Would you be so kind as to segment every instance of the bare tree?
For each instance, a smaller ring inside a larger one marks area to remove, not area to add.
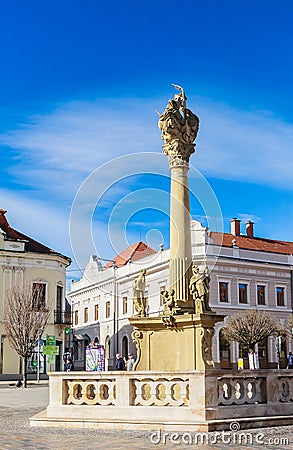
[[[293,315],[291,315],[287,320],[285,324],[286,331],[286,335],[287,333],[291,338],[293,334]]]
[[[254,310],[250,310],[233,315],[228,318],[227,324],[222,330],[225,338],[229,341],[235,341],[246,346],[250,349],[254,350],[256,344],[272,335],[279,335],[283,334],[283,329],[281,323],[268,313],[264,311]]]
[[[4,310],[4,324],[7,337],[11,346],[22,359],[23,386],[27,388],[27,359],[32,353],[36,344],[37,340],[41,335],[49,319],[50,310],[46,307],[43,296],[43,292],[40,285],[28,286],[23,287],[15,286],[7,292],[7,298]]]

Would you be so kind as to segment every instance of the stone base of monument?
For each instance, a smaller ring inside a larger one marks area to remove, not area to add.
[[[240,429],[254,428],[279,424],[287,425],[293,423],[292,411],[293,401],[293,373],[289,370],[230,371],[216,370],[209,371],[129,372],[50,372],[50,400],[47,409],[30,419],[31,426],[110,429],[125,430],[146,430],[153,432],[158,430],[186,432],[199,432],[219,430],[229,430],[231,422]]]
[[[214,324],[220,321],[223,321],[225,317],[211,312],[199,314],[185,314],[172,316],[148,318],[130,318],[130,323],[134,328],[132,336],[137,348],[137,359],[135,365],[135,370],[152,371],[157,371],[161,370],[166,371],[173,370],[177,371],[194,370],[208,370],[214,368],[212,357],[212,339],[214,332]]]

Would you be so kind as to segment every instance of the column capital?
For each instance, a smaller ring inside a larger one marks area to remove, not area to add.
[[[168,156],[169,160],[170,168],[178,166],[181,166],[189,168],[189,161],[190,157],[195,151],[195,144],[191,144],[183,142],[178,139],[174,139],[174,140],[170,142],[163,145],[163,153]]]

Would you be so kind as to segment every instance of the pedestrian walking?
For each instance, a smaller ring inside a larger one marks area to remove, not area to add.
[[[125,363],[123,359],[119,353],[117,353],[116,356],[116,362],[115,369],[121,371],[125,370]]]
[[[75,370],[74,369],[73,363],[71,359],[69,358],[68,357],[64,366],[64,370],[68,372],[71,371]]]
[[[129,353],[128,356],[128,358],[126,362],[126,369],[127,371],[131,371],[133,370],[134,362],[135,362],[133,354]]]
[[[287,358],[287,369],[293,369],[293,355],[291,351],[290,351]]]

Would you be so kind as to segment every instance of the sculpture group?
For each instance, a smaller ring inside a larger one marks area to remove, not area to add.
[[[194,264],[192,266],[192,275],[189,281],[189,290],[194,302],[194,310],[196,314],[200,314],[212,311],[209,304],[209,295],[210,273],[206,264],[204,268],[204,272],[200,273],[198,265]],[[134,282],[133,295],[133,300],[135,312],[135,317],[147,317],[145,293],[146,280],[145,279],[147,270],[143,269],[135,280]],[[163,318],[180,314],[182,314],[181,308],[178,305],[174,296],[176,292],[172,289],[162,291],[161,294],[163,301],[163,309],[162,314]]]
[[[199,119],[191,110],[186,107],[186,102],[187,98],[183,88],[177,85],[174,85],[176,89],[180,90],[180,93],[174,95],[174,99],[170,99],[164,112],[159,118],[158,125],[162,132],[162,139],[168,144],[173,144],[176,139],[187,144],[193,144],[198,132],[199,126]]]
[[[186,219],[182,228],[178,227],[180,235],[177,242],[177,247],[181,247],[178,252],[173,252],[176,245],[172,245],[172,234],[170,230],[170,289],[162,292],[163,307],[162,316],[165,324],[169,327],[175,322],[167,318],[188,313],[202,314],[211,311],[209,304],[209,290],[210,276],[206,263],[202,274],[196,264],[192,264],[190,235],[189,230],[190,225],[189,208],[188,179],[187,171],[190,155],[194,152],[195,142],[199,127],[199,119],[186,105],[187,98],[183,88],[177,85],[173,85],[179,93],[175,94],[173,99],[169,100],[164,112],[159,117],[158,125],[162,133],[161,137],[164,141],[163,152],[169,157],[171,173],[171,184],[176,185],[177,198],[175,199],[177,214],[186,214]],[[135,317],[146,317],[146,304],[144,296],[146,270],[141,270],[140,274],[135,281],[133,297],[135,312]],[[172,222],[176,223],[176,217],[172,217],[170,221],[171,228]],[[189,251],[186,253],[187,246]]]

